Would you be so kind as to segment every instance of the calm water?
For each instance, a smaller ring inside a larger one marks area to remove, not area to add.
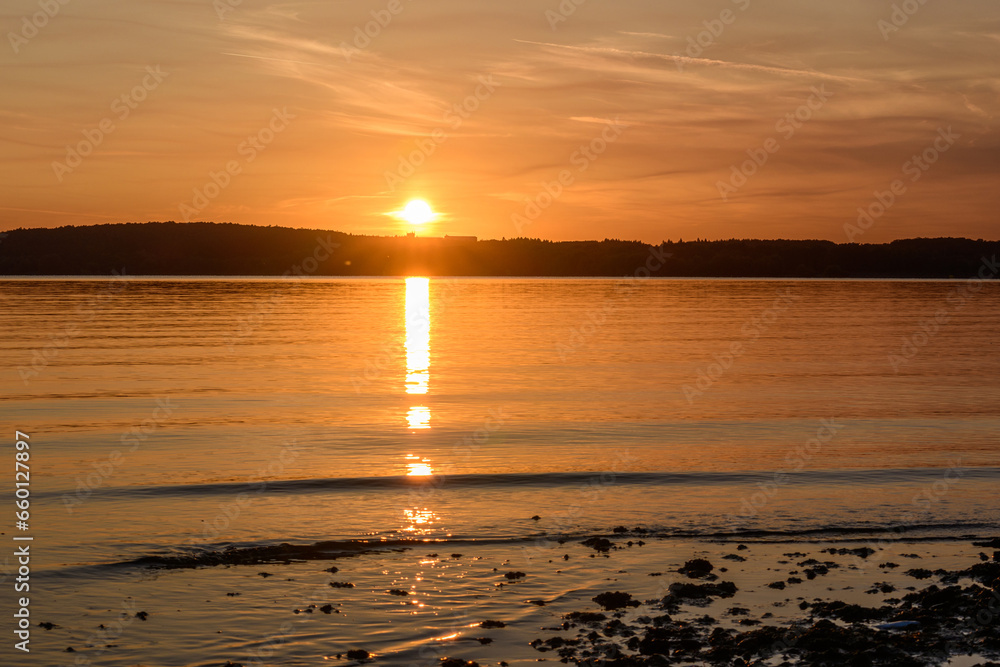
[[[533,543],[540,534],[604,535],[615,525],[644,526],[655,534],[717,536],[757,530],[763,539],[809,539],[818,535],[863,536],[876,529],[922,538],[994,532],[1000,525],[995,491],[1000,480],[999,284],[974,292],[961,282],[879,281],[330,279],[296,283],[251,279],[67,280],[0,280],[0,380],[8,456],[13,456],[14,429],[30,434],[35,566],[49,595],[83,602],[99,583],[143,571],[121,564],[152,556],[196,555],[224,548],[361,539],[393,545],[404,539]],[[141,653],[104,655],[105,664],[190,664],[191,657]],[[128,579],[116,589],[128,596]]]

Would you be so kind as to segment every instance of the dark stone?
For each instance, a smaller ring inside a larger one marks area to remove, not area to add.
[[[861,631],[841,627],[823,618],[796,638],[795,646],[808,651],[824,654],[836,660],[843,649],[851,653],[872,648],[877,644],[873,638],[874,632],[867,628]],[[850,664],[858,664],[858,661],[849,661]],[[840,665],[848,662],[841,659]]]
[[[698,599],[702,599],[710,597],[716,597],[729,598],[735,595],[737,588],[734,583],[725,581],[717,584],[697,584],[682,582],[677,582],[670,585],[668,589],[671,596],[677,598]]]
[[[714,567],[708,560],[697,558],[688,561],[677,571],[691,578],[696,578],[703,577],[711,573]]]
[[[924,568],[912,568],[914,569],[907,570],[904,574],[915,578],[919,580],[930,578],[934,574],[931,570]]]
[[[860,547],[851,549],[845,548],[836,548],[830,547],[823,552],[838,555],[854,555],[859,557],[865,559],[874,554],[875,550],[869,547]]]
[[[998,579],[1000,579],[1000,562],[981,562],[957,574],[967,576],[985,585],[990,586]]]
[[[986,548],[1000,548],[1000,537],[995,537],[987,541],[973,542],[973,545],[976,546]]]
[[[600,552],[607,552],[615,545],[611,541],[605,538],[596,537],[592,537],[581,541],[581,544],[588,546]]]
[[[607,620],[607,616],[605,614],[597,612],[572,612],[565,615],[564,618],[570,620],[588,624],[600,622]]]
[[[895,586],[887,582],[879,582],[874,584],[872,588],[867,591],[869,593],[890,593],[896,590]]]
[[[846,603],[841,601],[831,601],[829,602],[816,602],[811,605],[813,615],[823,618],[834,618],[848,623],[867,622],[885,619],[885,613],[879,609]]]
[[[591,599],[606,610],[611,610],[622,609],[628,607],[638,607],[640,603],[632,599],[631,594],[620,592],[605,592]]]
[[[773,626],[765,626],[761,628],[737,635],[734,639],[736,651],[745,657],[749,657],[765,650],[772,650],[780,642],[785,643],[786,633],[784,629]]]
[[[639,642],[639,652],[643,655],[663,654],[668,656],[675,648],[679,647],[679,640],[684,636],[684,628],[673,625],[648,628]]]

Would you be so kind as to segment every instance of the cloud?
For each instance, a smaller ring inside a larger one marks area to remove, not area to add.
[[[662,54],[641,51],[617,49],[609,47],[579,46],[522,40],[514,40],[518,42],[557,49],[563,49],[607,56],[617,58],[624,58],[634,61],[667,61],[731,69],[744,70],[781,75],[786,75],[839,81],[858,82],[867,80],[854,77],[826,73],[813,70],[804,70],[747,63],[734,62],[704,58]]]

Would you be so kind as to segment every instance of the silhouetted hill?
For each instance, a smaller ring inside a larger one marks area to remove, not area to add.
[[[984,258],[1000,254],[1000,242],[956,238],[910,239],[884,244],[837,244],[829,241],[749,240],[666,242],[655,246],[635,241],[616,240],[561,242],[526,239],[475,241],[460,239],[356,236],[338,232],[229,224],[163,222],[70,226],[52,229],[16,229],[0,240],[0,275],[110,275],[114,270],[133,275],[322,275],[367,276],[409,275],[458,276],[616,276],[647,275],[686,277],[894,277],[931,278],[969,277],[977,274]]]

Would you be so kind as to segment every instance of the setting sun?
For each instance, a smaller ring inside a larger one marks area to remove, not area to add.
[[[433,220],[436,216],[430,205],[425,201],[417,199],[407,203],[400,215],[401,218],[407,222],[414,225],[421,225]]]

